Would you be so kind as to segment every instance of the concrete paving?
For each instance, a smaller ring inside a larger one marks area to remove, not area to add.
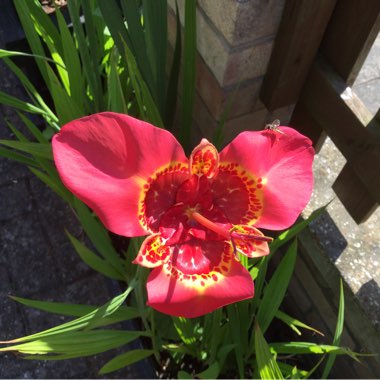
[[[322,149],[316,157],[314,164],[315,185],[312,198],[304,213],[306,217],[311,211],[324,205],[333,200],[326,215],[311,224],[311,229],[322,246],[356,296],[364,310],[380,332],[380,236],[379,232],[380,220],[380,208],[378,208],[366,222],[359,225],[355,223],[334,193],[331,187],[338,174],[346,163],[345,159],[329,138],[327,139]],[[359,96],[370,112],[374,115],[379,111],[380,103],[380,34],[379,34],[352,88],[355,93]]]

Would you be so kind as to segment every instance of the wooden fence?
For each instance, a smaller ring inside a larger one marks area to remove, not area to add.
[[[261,92],[261,99],[270,111],[291,104],[296,104],[290,125],[312,138],[317,151],[321,146],[327,134],[348,161],[335,181],[333,189],[349,213],[357,223],[364,222],[374,211],[380,202],[380,111],[374,118],[369,112],[357,96],[350,89],[380,29],[380,0],[287,0],[271,59]]]

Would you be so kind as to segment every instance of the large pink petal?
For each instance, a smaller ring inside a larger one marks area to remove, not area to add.
[[[149,275],[147,284],[148,296],[148,304],[155,309],[166,314],[191,318],[203,315],[223,306],[246,299],[254,297],[254,289],[253,282],[249,273],[235,258],[229,243],[219,242],[210,242],[215,250],[219,252],[225,250],[222,259],[219,264],[210,271],[206,271],[206,273],[194,273],[194,270],[190,268],[183,268],[183,272],[169,263],[165,264],[160,268],[155,268]],[[193,257],[197,264],[196,272],[199,272],[200,268],[208,268],[210,264],[198,257]]]
[[[148,187],[147,180],[161,167],[179,162],[188,163],[182,148],[174,137],[168,132],[126,115],[111,113],[99,113],[67,123],[54,138],[52,143],[55,163],[62,180],[66,187],[93,209],[108,229],[117,234],[128,236],[145,235],[147,231],[139,220],[144,187]]]
[[[286,127],[279,127],[282,132],[267,130],[256,132],[249,131],[241,133],[230,144],[226,146],[220,154],[220,163],[235,163],[247,170],[255,180],[254,186],[261,195],[262,200],[258,212],[258,219],[253,223],[257,227],[276,230],[289,227],[296,219],[308,202],[311,195],[313,184],[312,165],[314,153],[310,140],[293,129]]]

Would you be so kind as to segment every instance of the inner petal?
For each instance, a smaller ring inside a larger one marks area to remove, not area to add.
[[[190,173],[201,177],[204,176],[207,178],[211,178],[215,176],[218,170],[219,156],[218,152],[215,146],[209,142],[205,139],[202,139],[201,143],[196,147],[195,147],[190,156]]]
[[[187,164],[179,163],[173,163],[159,170],[146,180],[141,197],[139,218],[140,222],[145,228],[149,228],[153,232],[158,232],[161,218],[167,210],[175,204],[177,191],[180,185],[189,177]]]
[[[205,241],[197,239],[193,239],[178,246],[178,248],[174,252],[171,262],[172,266],[176,268],[185,275],[206,274],[210,273],[214,268],[218,266],[222,258],[225,243],[220,241]]]
[[[226,216],[232,224],[244,224],[253,225],[260,217],[263,207],[263,190],[264,182],[262,178],[255,178],[253,174],[247,172],[237,164],[229,163],[221,163],[219,166],[219,171],[217,176],[211,180],[211,191],[214,203]]]

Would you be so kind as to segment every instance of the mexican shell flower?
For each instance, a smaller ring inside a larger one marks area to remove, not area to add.
[[[174,316],[197,317],[228,304],[253,297],[254,287],[250,274],[238,260],[238,252],[251,258],[269,254],[268,244],[270,240],[258,228],[278,230],[290,227],[309,200],[313,183],[311,167],[314,153],[310,140],[291,128],[281,127],[277,130],[249,131],[241,133],[219,153],[215,147],[205,139],[194,149],[188,159],[180,145],[171,133],[129,116],[113,113],[100,113],[70,122],[54,137],[52,142],[55,163],[64,185],[94,211],[109,230],[117,234],[130,237],[147,235],[133,263],[152,269],[147,281],[148,304],[157,310]]]

